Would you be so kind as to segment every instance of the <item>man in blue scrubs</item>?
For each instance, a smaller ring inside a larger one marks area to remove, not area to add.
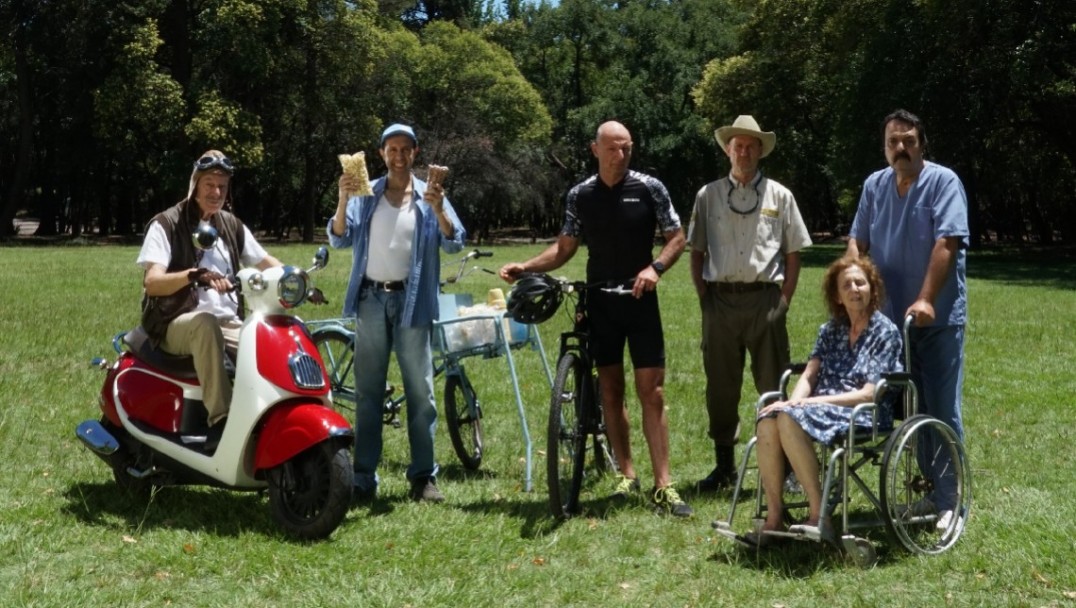
[[[911,373],[920,393],[920,410],[948,424],[963,438],[961,399],[964,365],[964,335],[967,318],[966,255],[969,239],[967,194],[954,171],[924,159],[928,139],[920,118],[904,110],[896,110],[883,120],[883,145],[889,167],[871,174],[865,181],[850,235],[848,254],[856,255],[869,254],[882,273],[888,296],[883,312],[900,327],[905,317],[913,314],[916,322],[910,332]],[[929,510],[937,511],[939,527],[948,526],[957,499],[952,479],[935,472],[925,472],[934,475],[936,487]]]

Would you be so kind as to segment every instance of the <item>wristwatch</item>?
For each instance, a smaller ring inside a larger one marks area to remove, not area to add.
[[[655,260],[651,264],[651,266],[659,276],[663,275],[666,269],[663,263]]]

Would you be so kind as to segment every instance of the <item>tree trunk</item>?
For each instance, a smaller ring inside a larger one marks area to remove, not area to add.
[[[33,126],[35,118],[26,45],[27,47],[24,15],[27,11],[26,1],[18,1],[14,7],[14,20],[16,24],[12,46],[14,57],[19,119],[19,139],[15,157],[15,165],[12,179],[5,203],[0,211],[0,236],[9,236],[14,234],[13,220],[17,211],[25,207],[25,188],[28,180],[32,156],[33,140]]]

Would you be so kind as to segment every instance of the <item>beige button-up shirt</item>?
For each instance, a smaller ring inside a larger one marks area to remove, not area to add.
[[[705,253],[706,258],[702,272],[703,280],[710,282],[764,282],[781,283],[784,279],[784,256],[810,246],[812,242],[791,191],[775,181],[764,177],[760,172],[751,183],[742,186],[730,176],[707,184],[697,193],[687,238],[693,250]]]

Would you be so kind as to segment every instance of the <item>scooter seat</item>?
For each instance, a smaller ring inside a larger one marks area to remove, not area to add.
[[[181,378],[197,378],[192,356],[187,355],[176,355],[159,348],[154,348],[147,333],[141,325],[123,335],[122,340],[128,351],[146,363],[168,374]]]

